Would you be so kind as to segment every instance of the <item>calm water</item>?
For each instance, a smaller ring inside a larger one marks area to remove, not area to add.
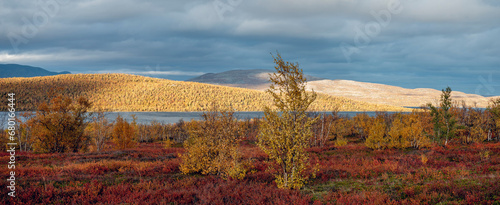
[[[119,115],[131,123],[133,114],[137,117],[137,122],[143,124],[147,124],[152,121],[156,121],[169,124],[179,122],[179,120],[189,121],[193,119],[196,120],[200,120],[203,112],[107,112],[106,115],[108,119],[113,120]],[[264,112],[235,112],[236,117],[241,120],[252,118],[260,118],[264,117]],[[339,112],[339,115],[345,116],[352,117],[363,112]],[[365,112],[370,116],[375,116],[377,112]],[[320,112],[318,113],[331,114],[331,112]],[[390,113],[395,113],[393,112],[387,112]]]
[[[114,121],[118,115],[122,116],[125,119],[130,122],[132,121],[132,115],[135,115],[137,118],[137,122],[143,124],[147,124],[152,121],[156,121],[162,123],[167,123],[167,124],[179,122],[179,120],[189,121],[193,119],[197,120],[201,119],[202,112],[107,112],[106,116],[109,120]],[[262,112],[236,112],[235,115],[238,119],[258,118],[262,118],[265,114]],[[340,115],[352,117],[358,114],[363,112],[339,112]],[[1,119],[7,119],[6,112],[0,112],[0,122],[5,122]],[[364,112],[366,113],[371,116],[375,116],[377,114],[374,112]],[[331,114],[331,112],[318,112],[320,113]],[[20,111],[15,114],[19,115]]]

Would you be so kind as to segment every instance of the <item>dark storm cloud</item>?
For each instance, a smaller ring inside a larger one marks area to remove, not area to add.
[[[307,74],[334,79],[346,79],[403,86],[408,88],[427,87],[440,89],[448,85],[455,89],[473,93],[480,87],[491,86],[494,91],[483,89],[477,94],[490,95],[500,95],[500,72],[499,43],[500,29],[500,3],[492,0],[399,0],[338,0],[334,1],[314,0],[307,1],[291,0],[229,0],[190,1],[172,0],[166,1],[112,0],[83,0],[77,1],[59,0],[23,1],[6,0],[0,3],[0,63],[17,63],[44,67],[56,71],[68,70],[77,73],[125,72],[177,79],[186,79],[204,72],[217,72],[234,69],[271,69],[273,65],[270,53],[278,50],[286,60],[298,62]],[[346,44],[356,51],[346,57]],[[361,35],[368,36],[368,42],[362,40]],[[35,32],[28,30],[34,26]],[[391,17],[383,16],[389,12]]]

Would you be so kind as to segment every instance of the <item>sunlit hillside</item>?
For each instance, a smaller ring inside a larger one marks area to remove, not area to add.
[[[440,97],[442,93],[440,89],[422,88],[410,89],[401,87],[375,83],[362,82],[349,80],[337,80],[323,79],[312,76],[306,76],[309,82],[306,89],[312,89],[317,92],[337,97],[343,97],[357,101],[388,105],[406,107],[419,107],[431,103],[436,103]],[[258,90],[266,90],[270,84],[268,80],[270,70],[255,70],[234,70],[217,73],[206,74],[189,80],[193,82],[197,82],[234,87],[246,88]],[[462,101],[471,106],[486,108],[492,100],[500,97],[500,96],[492,97],[486,97],[476,94],[470,94],[454,90],[452,93],[452,99],[456,101],[461,105]],[[427,85],[420,85],[424,87]]]
[[[89,98],[95,108],[100,108],[109,111],[204,111],[214,102],[220,105],[232,108],[237,111],[261,111],[265,105],[271,105],[271,99],[269,95],[261,91],[189,82],[176,81],[146,77],[124,74],[69,74],[56,76],[25,78],[10,78],[0,79],[0,94],[5,97],[7,93],[15,92],[17,101],[16,108],[20,110],[33,110],[39,102],[47,101],[50,92],[59,92],[72,97],[83,96]],[[338,106],[341,111],[409,111],[400,107],[373,104],[352,100],[346,98],[329,96],[324,94],[319,94],[318,98],[312,106],[312,110],[321,111],[329,111]],[[6,110],[8,103],[1,103],[0,110]]]

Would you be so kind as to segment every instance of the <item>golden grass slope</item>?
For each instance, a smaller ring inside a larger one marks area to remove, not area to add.
[[[403,107],[419,107],[431,103],[435,104],[440,100],[441,90],[423,88],[409,89],[395,86],[373,83],[361,82],[349,80],[332,80],[326,79],[318,80],[310,75],[307,88],[316,90],[316,92],[338,97],[345,97],[357,101]],[[205,75],[192,79],[191,81],[235,87],[246,88],[264,91],[271,85],[268,81],[269,75],[269,71],[265,70],[234,70],[215,74]],[[478,95],[465,93],[458,91],[452,91],[452,99],[460,103],[464,101],[468,106],[487,107],[491,100],[500,98],[500,96],[492,97],[485,97]]]
[[[34,110],[39,102],[48,101],[48,91],[60,88],[59,92],[67,96],[74,97],[83,96],[88,98],[93,104],[94,108],[99,108],[109,111],[172,111],[206,111],[213,102],[223,106],[230,107],[237,111],[262,111],[264,106],[271,106],[271,98],[266,92],[242,88],[237,88],[190,82],[176,81],[124,74],[70,74],[53,76],[26,78],[6,78],[0,79],[0,94],[5,97],[0,106],[0,110],[4,111],[7,109],[6,94],[12,92],[16,94],[16,109],[21,110]],[[319,94],[317,100],[313,104],[311,108],[316,111],[330,111],[339,105],[340,111],[410,111],[401,107],[386,105],[380,105],[357,101],[342,97],[336,97],[323,94]]]
[[[308,88],[313,89],[318,92],[334,96],[338,96],[360,101],[397,106],[419,107],[428,103],[437,104],[442,93],[440,90],[422,88],[412,89],[408,89],[400,87],[374,83],[370,83],[347,80],[321,80],[317,81],[312,81],[308,83]],[[459,102],[464,101],[467,105],[485,108],[493,98],[488,98],[478,95],[465,93],[458,91],[453,91],[451,95],[453,100]]]

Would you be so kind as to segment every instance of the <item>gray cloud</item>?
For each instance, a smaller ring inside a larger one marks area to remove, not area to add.
[[[483,89],[482,95],[500,95],[499,65],[500,43],[497,39],[500,34],[500,2],[492,0],[399,0],[334,0],[330,1],[318,0],[303,1],[295,0],[250,0],[235,1],[219,0],[209,1],[153,0],[149,1],[129,0],[43,0],[36,3],[29,1],[0,1],[0,63],[17,63],[43,67],[56,71],[67,70],[78,73],[126,72],[139,74],[147,71],[149,75],[179,80],[186,79],[195,74],[240,69],[273,68],[270,52],[280,51],[285,59],[299,63],[307,74],[334,79],[346,79],[381,83],[411,88],[424,87],[440,89],[448,84],[454,89],[474,93],[480,85],[485,87],[483,78],[493,77],[487,83],[495,88],[493,92]],[[376,31],[377,24],[380,29],[369,37],[369,42],[355,47],[359,52],[352,54],[348,63],[340,45],[344,43],[355,46],[361,31],[365,34]],[[387,25],[380,25],[375,16],[380,15],[383,21],[390,2],[400,2],[401,12],[391,14]],[[225,12],[214,6],[214,2],[223,2]],[[17,37],[17,50],[10,44],[13,37]],[[30,25],[35,27],[36,32],[27,32]],[[366,30],[367,26],[373,30]]]

